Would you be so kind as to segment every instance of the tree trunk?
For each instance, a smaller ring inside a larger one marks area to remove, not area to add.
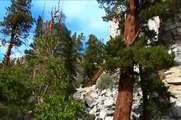
[[[124,39],[127,46],[128,47],[132,45],[135,41],[138,35],[139,35],[140,29],[139,31],[139,26],[136,13],[136,0],[129,0],[129,8],[127,12],[127,15],[125,23]]]
[[[119,85],[118,95],[117,99],[115,112],[114,115],[114,120],[130,120],[131,108],[132,108],[133,94],[134,81],[135,81],[134,75],[133,64],[132,68],[130,68],[123,70],[120,76]],[[125,23],[124,34],[124,40],[127,47],[129,47],[134,43],[136,39],[139,34],[139,25],[137,20],[136,9],[136,0],[129,0],[129,8],[127,12],[127,15]]]
[[[16,29],[17,25],[14,25],[12,29],[12,31],[10,40],[7,51],[5,57],[3,61],[3,65],[6,66],[8,65],[10,59],[11,51],[13,47],[15,34],[16,33]]]
[[[9,62],[12,48],[13,48],[13,40],[11,39],[9,43],[7,51],[3,62],[3,65],[7,66]]]
[[[86,86],[87,87],[89,87],[95,84],[96,84],[97,81],[100,76],[104,71],[104,68],[102,66],[98,71],[88,83]]]
[[[116,107],[114,115],[114,120],[130,120],[131,109],[132,107],[133,95],[133,91],[134,81],[135,81],[133,68],[129,68],[129,69],[122,71],[120,76],[119,85],[118,95],[117,98]]]

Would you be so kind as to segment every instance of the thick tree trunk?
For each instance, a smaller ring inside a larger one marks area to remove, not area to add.
[[[125,23],[124,39],[127,46],[128,47],[132,45],[135,41],[138,35],[139,35],[140,29],[139,31],[139,26],[136,13],[136,0],[129,0],[129,8],[127,12],[127,15]]]
[[[116,105],[116,109],[114,115],[114,120],[130,120],[130,116],[131,112],[133,97],[133,90],[135,78],[134,77],[134,72],[133,67],[122,71],[121,76],[120,74],[119,87],[117,101]],[[136,0],[129,0],[129,8],[127,12],[127,17],[125,22],[124,35],[124,40],[127,47],[129,47],[134,43],[136,39],[139,34],[139,25],[137,20],[136,9]]]
[[[133,95],[133,91],[134,81],[135,81],[133,68],[129,68],[129,69],[122,71],[120,76],[119,85],[118,95],[117,98],[116,107],[114,115],[114,120],[130,120],[131,109],[132,107]]]

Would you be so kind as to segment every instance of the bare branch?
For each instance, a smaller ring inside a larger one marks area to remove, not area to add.
[[[60,0],[58,2],[58,7],[57,9],[55,5],[54,9],[53,11],[53,7],[51,13],[50,12],[51,15],[51,19],[48,26],[48,33],[51,34],[53,25],[54,24],[56,19],[60,20],[59,19],[59,15],[56,14],[61,13],[60,8]]]

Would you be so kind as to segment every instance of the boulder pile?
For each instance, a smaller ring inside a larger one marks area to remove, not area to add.
[[[96,89],[96,85],[92,85],[94,86],[81,88],[77,88],[77,92],[73,95],[74,98],[83,100],[86,102],[87,106],[87,111],[91,119],[92,120],[113,120],[113,117],[116,104],[117,92],[117,87],[113,87],[112,89],[108,88],[108,89],[101,90],[97,88]],[[131,117],[132,119],[137,120],[139,119],[141,111],[139,106],[140,106],[141,97],[142,97],[141,89],[136,91],[138,91],[139,92],[134,92],[133,111],[132,109]]]

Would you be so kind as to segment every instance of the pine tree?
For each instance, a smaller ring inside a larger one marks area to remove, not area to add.
[[[34,37],[37,38],[43,38],[44,33],[45,34],[44,30],[45,32],[44,28],[44,24],[43,19],[41,16],[39,16],[36,22],[36,26],[35,33]]]
[[[35,103],[33,105],[35,114],[35,118],[39,120],[43,119],[47,120],[52,119],[60,119],[64,120],[69,119],[77,119],[81,117],[84,117],[85,112],[85,108],[84,103],[80,102],[82,101],[75,100],[71,97],[70,88],[70,74],[65,65],[64,61],[64,57],[63,57],[57,53],[57,44],[59,44],[59,41],[56,36],[52,33],[52,35],[48,35],[46,36],[42,39],[38,39],[36,43],[36,47],[35,51],[36,57],[32,59],[28,59],[27,61],[27,65],[30,70],[29,71],[30,77],[33,82],[33,90],[34,94],[32,95],[35,99]]]
[[[7,16],[4,17],[4,21],[0,22],[0,26],[2,26],[1,33],[5,35],[6,36],[10,36],[10,40],[7,40],[8,44],[9,44],[7,49],[6,54],[4,58],[3,64],[6,65],[8,65],[12,49],[15,46],[21,46],[21,44],[25,42],[25,40],[28,36],[29,31],[32,26],[33,20],[32,16],[31,15],[30,8],[31,10],[31,0],[11,0],[11,6],[7,8]]]
[[[32,107],[31,104],[31,100],[33,89],[31,82],[31,78],[28,76],[31,74],[27,74],[27,69],[24,65],[20,64],[16,64],[18,65],[13,65],[10,67],[5,67],[4,69],[0,69],[0,74],[1,94],[0,104],[0,108],[1,112],[0,117],[2,120],[14,120],[18,118],[18,116],[22,115],[27,113],[27,111],[30,111]]]
[[[32,49],[28,50],[25,51],[26,57],[27,58],[33,58],[38,57],[40,46],[38,48],[36,44],[44,41],[44,39],[51,38],[51,40],[49,41],[47,41],[47,48],[53,48],[49,51],[45,50],[45,54],[47,54],[46,51],[52,56],[56,57],[60,57],[63,59],[64,65],[65,68],[69,75],[69,85],[70,85],[68,89],[70,92],[67,93],[72,93],[75,91],[75,87],[74,84],[76,83],[75,78],[76,80],[78,70],[77,69],[77,65],[80,63],[78,62],[81,58],[82,44],[82,40],[84,40],[84,37],[82,33],[79,35],[78,36],[75,32],[72,36],[71,33],[64,24],[63,21],[55,21],[55,22],[52,26],[51,30],[52,30],[51,34],[47,34],[46,23],[45,24],[40,16],[37,21],[35,32],[34,41],[31,45]]]
[[[179,1],[172,2],[172,0],[158,1],[146,0],[148,1],[124,0],[119,0],[108,1],[98,0],[102,7],[106,9],[107,15],[104,19],[111,20],[118,17],[114,15],[117,14],[119,19],[124,26],[121,29],[125,31],[115,40],[108,42],[107,53],[107,67],[112,69],[119,68],[121,72],[119,84],[119,89],[117,101],[116,108],[114,116],[114,120],[129,120],[131,111],[133,92],[133,88],[135,80],[136,80],[134,71],[133,69],[134,65],[140,65],[140,71],[144,70],[146,72],[151,69],[153,69],[152,72],[157,71],[164,68],[167,68],[174,64],[172,55],[169,55],[164,47],[160,46],[158,41],[154,41],[152,37],[154,35],[152,31],[149,31],[147,24],[146,25],[147,21],[155,16],[159,16],[162,21],[177,13],[179,9],[178,3]],[[149,117],[145,117],[145,112],[142,119],[147,120],[152,118]],[[146,82],[142,76],[142,83]],[[148,40],[152,41],[148,44]],[[163,97],[164,93],[160,95]],[[144,94],[147,96],[149,93]],[[177,9],[172,9],[175,7]],[[153,92],[152,90],[148,92]],[[123,17],[126,15],[126,18]]]
[[[54,26],[56,31],[57,31],[56,35],[59,40],[60,38],[60,41],[57,46],[57,48],[55,52],[55,54],[62,57],[64,61],[64,65],[66,70],[69,74],[69,85],[70,85],[68,89],[69,89],[70,93],[74,93],[75,91],[75,84],[78,71],[77,66],[78,65],[82,55],[81,56],[82,46],[82,41],[85,38],[81,32],[81,34],[77,36],[77,35],[75,32],[71,37],[71,33],[64,24],[57,24]]]
[[[99,40],[98,39],[95,35],[91,34],[89,37],[88,41],[86,43],[87,47],[85,51],[84,59],[83,63],[84,73],[84,77],[88,79],[89,80],[97,73],[100,67],[103,63],[104,57],[104,44]],[[86,83],[89,81],[83,81]]]
[[[48,120],[52,119],[71,120],[76,120],[80,118],[84,119],[85,115],[85,104],[78,100],[74,100],[71,96],[71,94],[67,94],[69,89],[69,84],[71,71],[69,72],[70,66],[66,66],[69,61],[65,60],[73,60],[70,67],[74,67],[74,63],[80,53],[81,49],[81,41],[83,38],[82,34],[77,36],[76,34],[71,36],[70,33],[63,23],[61,25],[62,28],[60,36],[56,24],[51,24],[52,26],[51,31],[47,31],[50,30],[44,26],[43,20],[39,17],[36,28],[35,32],[34,41],[32,47],[31,52],[26,55],[30,55],[30,59],[26,59],[23,65],[21,64],[9,66],[2,69],[0,69],[0,81],[1,85],[0,90],[0,97],[5,100],[0,102],[6,103],[2,105],[0,104],[0,108],[1,112],[0,117],[3,119],[16,119],[20,112],[22,113],[21,118],[17,119],[27,119],[24,114],[32,112],[32,119],[42,120],[40,119]],[[62,47],[63,53],[59,55],[59,49],[60,45],[65,47]],[[66,59],[67,55],[70,59]],[[5,107],[13,107],[10,109]]]
[[[68,44],[57,36],[62,34],[57,33],[57,30],[54,28],[52,33],[47,35],[47,34],[41,39],[37,38],[36,42],[36,46],[33,50],[36,57],[32,59],[27,59],[28,65],[29,70],[30,68],[30,72],[34,85],[34,96],[36,100],[36,103],[34,104],[35,118],[39,120],[39,119],[43,119],[47,120],[52,119],[60,119],[64,120],[69,119],[77,119],[83,116],[84,118],[85,111],[84,107],[85,108],[84,104],[80,101],[75,100],[71,97],[70,96],[72,95],[70,89],[71,84],[70,83],[71,80],[69,68],[65,64],[66,54],[64,51],[58,51],[60,50],[64,50],[59,48],[60,46],[61,45],[66,47],[70,44]],[[67,41],[67,35],[66,37],[63,33],[63,38]],[[66,61],[67,62],[72,62],[70,61]],[[64,30],[66,29],[62,29],[62,31]],[[71,64],[69,65],[73,65],[75,64]]]
[[[45,38],[45,28],[44,30],[45,26],[45,25],[41,16],[39,16],[36,22],[36,26],[35,31],[34,39],[33,43],[30,44],[31,49],[27,50],[24,51],[26,56],[24,56],[28,59],[31,59],[36,57],[34,49],[35,51],[36,47],[37,41],[39,39],[43,39],[44,36]]]

